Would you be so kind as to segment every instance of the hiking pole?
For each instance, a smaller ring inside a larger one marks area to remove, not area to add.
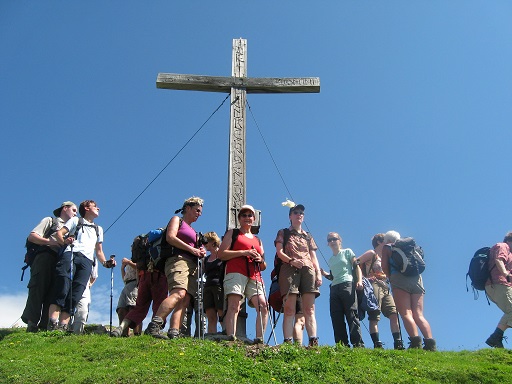
[[[197,303],[197,316],[198,322],[197,320],[196,326],[198,329],[197,334],[199,339],[204,339],[204,333],[203,324],[204,320],[203,311],[203,291],[204,287],[203,282],[203,275],[202,260],[198,258],[198,278],[197,282],[198,284],[198,288],[196,297]]]
[[[269,341],[272,334],[274,337],[275,345],[277,345],[277,339],[274,331],[275,327],[270,314],[269,304],[268,301],[266,303],[267,311],[270,323],[271,323],[271,334],[269,337]],[[261,275],[261,271],[260,264],[256,263],[257,268],[261,278],[261,281],[264,294],[266,291],[266,289]],[[258,305],[260,306],[259,300],[258,283],[257,285],[258,301]],[[262,329],[262,340],[264,340],[263,327],[261,323]],[[260,312],[260,320],[262,323],[261,314],[261,309]]]
[[[110,270],[111,268],[111,277],[110,296],[110,322],[109,335],[112,336],[112,324],[113,320],[112,317],[113,301],[113,297],[114,277],[114,267],[111,263]],[[109,260],[113,260],[115,257],[115,255],[111,255]]]
[[[72,242],[70,245],[71,252],[70,259],[70,272],[69,279],[70,277],[69,297],[69,308],[70,320],[68,324],[72,323],[71,318],[73,314],[72,301],[72,293],[73,273],[73,266],[74,258],[73,249],[74,245]]]

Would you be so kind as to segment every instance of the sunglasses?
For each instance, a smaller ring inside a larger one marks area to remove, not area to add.
[[[304,215],[304,212],[302,211],[293,211],[293,214],[298,215]]]
[[[332,237],[333,238],[329,238],[327,239],[328,243],[337,241],[340,239],[336,238]]]
[[[241,216],[239,217],[249,218],[253,217],[253,214],[251,213],[244,213],[239,215]]]

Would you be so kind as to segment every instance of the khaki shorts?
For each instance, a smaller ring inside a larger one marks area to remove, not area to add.
[[[137,298],[138,292],[137,280],[134,280],[124,284],[125,285],[120,295],[118,302],[117,309],[131,307],[135,307]]]
[[[224,278],[224,294],[226,298],[230,294],[240,295],[242,299],[246,298],[250,300],[252,297],[259,294],[265,296],[265,294],[262,283],[255,280],[251,279],[244,275],[239,273],[228,273]]]
[[[491,284],[485,286],[485,290],[490,299],[502,310],[504,314],[500,320],[499,324],[508,326],[512,328],[512,287],[506,286],[502,284]]]
[[[197,290],[197,260],[193,260],[180,255],[176,256],[172,256],[167,259],[165,263],[165,274],[167,278],[168,287],[169,293],[174,289],[184,289],[193,297],[195,297]]]
[[[411,294],[425,294],[425,290],[423,286],[422,279],[421,275],[415,276],[405,276],[397,271],[396,273],[392,273],[389,279],[392,289],[396,288],[401,289]]]
[[[289,293],[294,294],[314,293],[316,298],[321,294],[315,283],[316,277],[314,268],[306,266],[300,269],[295,268],[287,264],[282,264],[279,274],[279,285],[282,298]]]
[[[377,299],[380,310],[372,311],[368,311],[368,319],[373,320],[380,321],[380,312],[388,319],[390,315],[398,313],[397,312],[394,300],[390,292],[389,287],[386,282],[380,281],[372,282],[372,285],[376,299]]]

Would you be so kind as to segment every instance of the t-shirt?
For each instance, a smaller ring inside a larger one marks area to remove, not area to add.
[[[496,267],[495,260],[497,259],[502,261],[507,271],[512,271],[512,253],[508,244],[504,243],[498,243],[491,247],[488,267],[489,267],[491,278],[486,284],[491,284],[491,282],[496,284],[500,284],[512,287],[512,276],[508,278],[511,280],[511,282],[507,282],[507,276],[502,275],[498,268]]]
[[[31,232],[35,233],[44,238],[44,234],[51,228],[53,220],[52,217],[44,217],[41,221]],[[59,217],[55,219],[57,219],[57,224],[56,231],[60,230],[64,225],[64,221]],[[57,246],[49,246],[53,251],[57,252],[60,250],[60,246],[56,245]],[[50,239],[57,241],[56,232],[55,232],[50,235]]]
[[[331,285],[334,285],[346,282],[353,282],[352,267],[352,261],[355,256],[354,252],[350,249],[341,249],[337,254],[332,256],[328,261],[329,267],[333,276],[333,280]]]
[[[286,255],[294,259],[302,260],[305,266],[309,268],[314,268],[314,266],[310,254],[310,250],[316,251],[318,248],[312,236],[305,231],[299,232],[290,227],[290,236],[283,250]],[[280,229],[278,232],[274,244],[280,243],[284,244],[284,230]]]
[[[91,223],[84,219],[84,225],[77,231],[79,232],[75,234],[79,219],[78,217],[73,217],[63,225],[69,230],[69,233],[75,237],[73,244],[73,252],[79,252],[89,259],[94,261],[94,256],[96,244],[103,242],[103,230],[101,226],[98,226],[98,230],[99,236],[96,235],[96,230]],[[65,250],[66,252],[71,251],[71,247],[69,244]]]

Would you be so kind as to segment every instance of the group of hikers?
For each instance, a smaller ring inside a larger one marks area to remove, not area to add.
[[[237,341],[237,325],[242,305],[246,300],[256,311],[254,344],[263,344],[269,316],[269,305],[262,273],[268,266],[262,241],[252,231],[256,218],[256,210],[250,205],[243,205],[238,211],[238,227],[227,231],[221,239],[214,231],[199,235],[192,226],[202,214],[203,200],[195,196],[187,199],[170,220],[159,240],[159,258],[141,257],[139,249],[147,249],[147,238],[143,248],[134,240],[131,259],[124,258],[120,267],[125,285],[116,306],[120,325],[109,333],[114,337],[127,336],[132,328],[135,335],[142,333],[142,323],[152,305],[153,315],[144,333],[156,338],[173,339],[182,336],[187,318],[189,333],[192,310],[207,318],[207,335],[223,335],[225,340]],[[405,349],[400,326],[400,316],[409,339],[409,347],[433,351],[437,349],[430,325],[423,313],[425,291],[421,274],[423,270],[422,252],[411,237],[403,239],[397,231],[376,234],[372,239],[372,248],[357,257],[351,249],[342,247],[342,236],[330,231],[325,239],[333,254],[327,261],[329,272],[320,268],[316,254],[317,246],[311,234],[303,229],[305,206],[288,201],[290,226],[279,230],[274,241],[275,260],[271,263],[282,301],[284,343],[302,343],[303,328],[307,333],[309,346],[318,346],[315,300],[319,296],[323,278],[330,280],[330,310],[335,342],[347,346],[364,347],[360,324],[361,306],[368,312],[369,330],[374,348],[383,348],[378,326],[381,314],[389,319],[395,350]],[[93,221],[99,216],[99,209],[93,200],[85,200],[78,208],[81,218],[76,217],[76,204],[67,201],[54,211],[55,218],[45,217],[30,234],[27,240],[36,245],[31,268],[27,303],[21,318],[27,325],[27,332],[42,330],[70,330],[69,320],[79,318],[79,304],[97,275],[93,268],[100,263],[108,269],[117,265],[113,258],[107,260],[102,250],[103,230]],[[503,332],[512,325],[511,283],[507,279],[512,266],[512,231],[503,242],[491,247],[489,267],[491,276],[485,288],[489,297],[505,313],[496,329],[486,342],[491,347],[503,348]],[[204,325],[196,320],[196,335]],[[78,332],[82,332],[84,321],[79,320]],[[163,331],[168,321],[168,331]]]

